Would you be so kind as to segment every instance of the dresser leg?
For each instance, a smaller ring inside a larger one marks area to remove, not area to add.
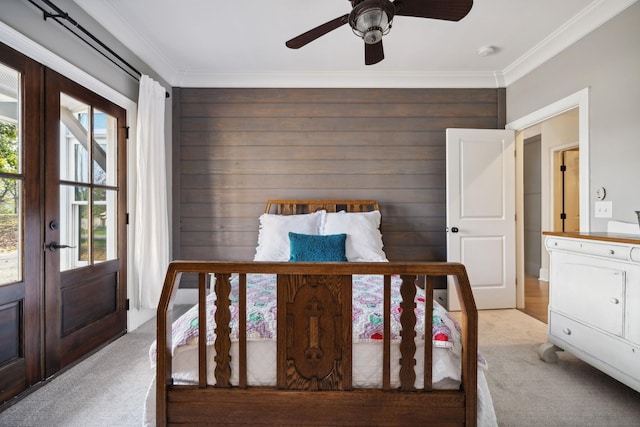
[[[555,363],[558,361],[558,357],[557,352],[560,351],[564,351],[559,347],[551,343],[547,342],[540,345],[538,349],[538,354],[540,359],[547,363]]]

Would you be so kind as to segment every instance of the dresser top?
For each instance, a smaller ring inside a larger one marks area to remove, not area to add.
[[[608,242],[622,243],[635,244],[640,244],[640,236],[638,235],[617,233],[601,232],[543,232],[543,235],[561,237],[603,241]]]

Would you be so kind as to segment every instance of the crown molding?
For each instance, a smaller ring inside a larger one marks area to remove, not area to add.
[[[199,73],[183,72],[173,77],[178,87],[262,87],[313,88],[367,88],[371,87],[382,88],[413,88],[418,87],[441,88],[492,88],[499,87],[500,78],[493,72],[470,72],[466,73],[456,72],[432,73],[406,72],[393,72],[369,74],[365,75],[357,72],[340,72],[258,73]]]
[[[503,70],[504,82],[505,87],[510,85],[559,53],[638,1],[636,0],[596,0],[578,14],[555,31]]]

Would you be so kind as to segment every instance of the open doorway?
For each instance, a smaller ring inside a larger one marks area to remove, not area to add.
[[[542,252],[543,246],[541,237],[542,225],[542,178],[541,174],[542,148],[542,134],[537,132],[534,136],[524,139],[523,150],[523,193],[524,214],[522,219],[524,230],[523,238],[524,242],[524,250],[525,302],[523,311],[541,321],[547,322],[548,292],[548,282],[539,279],[542,262]]]
[[[579,106],[547,118],[529,127],[519,130],[517,138],[520,162],[519,163],[521,180],[519,202],[518,222],[520,243],[517,263],[519,268],[518,281],[524,285],[520,292],[521,297],[518,306],[524,312],[546,323],[547,319],[549,284],[548,285],[549,260],[544,241],[543,231],[580,231],[580,207],[580,115]]]

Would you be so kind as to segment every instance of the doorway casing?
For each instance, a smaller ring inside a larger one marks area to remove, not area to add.
[[[589,88],[586,88],[509,123],[504,127],[518,132],[542,122],[574,108],[578,108],[579,112],[578,129],[578,144],[580,152],[580,232],[588,232],[590,228],[590,202],[589,191],[590,185],[589,174]],[[518,308],[524,308],[524,226],[522,221],[516,221],[516,274],[518,286],[516,288],[516,304]],[[516,212],[517,218],[522,218],[524,214],[523,187],[523,149],[524,139],[521,134],[516,134]]]

